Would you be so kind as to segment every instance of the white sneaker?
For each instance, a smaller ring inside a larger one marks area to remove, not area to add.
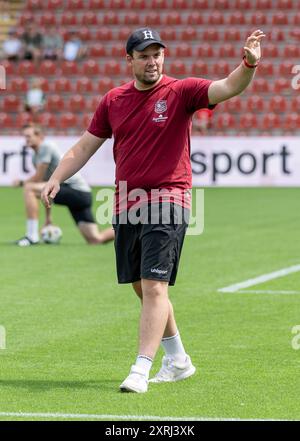
[[[121,393],[122,392],[130,392],[143,393],[147,392],[148,388],[148,378],[145,374],[144,370],[143,370],[139,367],[135,365],[134,364],[131,368],[130,374],[129,375],[120,386]]]
[[[169,356],[164,356],[162,362],[162,366],[160,370],[153,378],[148,381],[154,383],[167,382],[173,382],[182,380],[187,378],[191,376],[195,373],[196,369],[192,364],[191,359],[187,354],[185,362],[179,362],[175,360]]]

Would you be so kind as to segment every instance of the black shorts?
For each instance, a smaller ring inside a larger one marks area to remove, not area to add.
[[[135,224],[129,223],[123,224],[121,219],[121,215],[116,216],[113,221],[113,225],[115,232],[115,243],[116,261],[118,280],[119,283],[132,283],[142,279],[158,280],[169,282],[169,285],[174,285],[177,274],[181,252],[188,223],[189,214],[189,210],[182,207],[176,204],[168,204],[170,212],[170,220],[163,219],[161,213],[163,204],[155,204],[159,211],[159,221],[156,223],[151,223],[149,215],[147,224],[142,221]],[[148,215],[150,212],[148,205]]]
[[[91,192],[85,192],[74,189],[66,184],[61,184],[60,190],[54,199],[54,203],[60,205],[67,206],[76,224],[82,222],[95,223],[91,208],[92,206],[92,199]]]

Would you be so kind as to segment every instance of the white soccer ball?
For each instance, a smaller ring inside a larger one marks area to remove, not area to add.
[[[43,227],[41,231],[41,237],[43,242],[49,244],[57,244],[60,242],[62,235],[62,231],[60,227],[53,225],[48,225],[44,227]]]

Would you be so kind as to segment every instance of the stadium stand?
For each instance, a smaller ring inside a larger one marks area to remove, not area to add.
[[[26,117],[22,105],[30,80],[35,76],[42,77],[42,88],[46,95],[46,110],[37,117],[54,134],[80,134],[85,128],[101,96],[111,88],[123,84],[131,78],[125,59],[125,43],[131,31],[137,27],[147,25],[157,28],[168,45],[166,52],[165,72],[176,77],[201,76],[215,80],[224,77],[240,63],[244,40],[253,29],[261,27],[268,36],[262,44],[263,59],[257,71],[254,83],[243,95],[216,107],[212,121],[211,135],[254,134],[300,135],[299,113],[300,105],[299,91],[292,88],[292,68],[300,61],[299,0],[89,0],[11,0],[10,4],[10,15],[6,20],[0,15],[0,48],[12,27],[20,38],[29,22],[35,24],[42,35],[51,27],[55,26],[65,42],[70,32],[75,31],[87,50],[86,55],[74,61],[58,60],[30,60],[8,61],[0,54],[0,63],[5,67],[7,75],[7,90],[1,91],[0,112],[1,133],[6,134],[17,134]]]

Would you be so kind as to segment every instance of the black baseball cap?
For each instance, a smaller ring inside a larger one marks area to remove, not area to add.
[[[140,51],[144,50],[147,47],[152,44],[158,44],[165,48],[166,46],[162,41],[158,32],[150,28],[144,27],[146,28],[141,28],[134,31],[130,36],[127,41],[126,48],[126,52],[129,53],[133,50]]]

